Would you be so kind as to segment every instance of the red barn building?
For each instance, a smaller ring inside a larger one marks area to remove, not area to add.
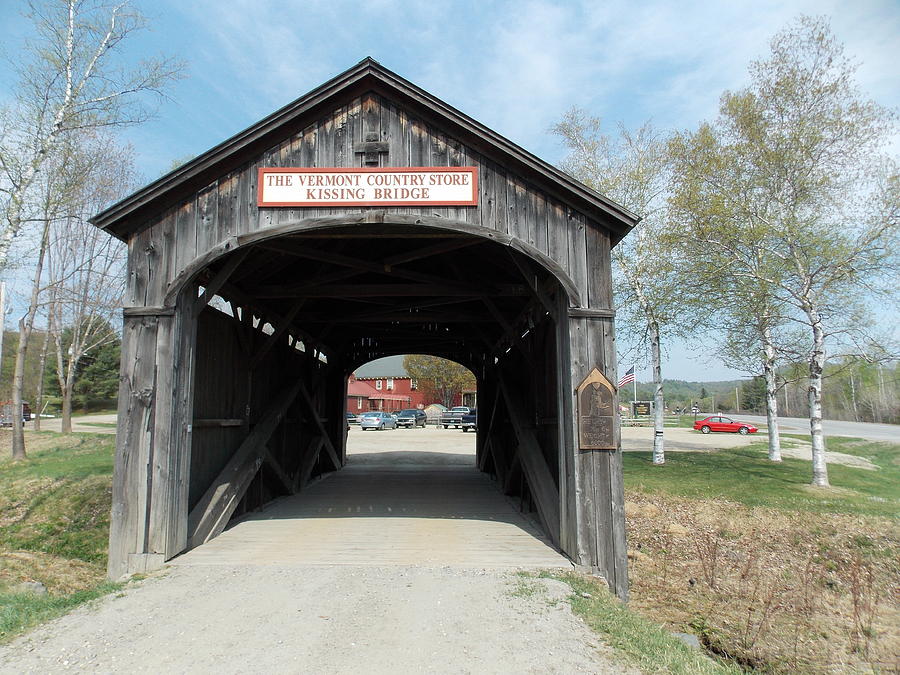
[[[347,411],[357,414],[371,410],[386,411],[390,412],[418,406],[422,401],[422,396],[415,388],[415,383],[408,377],[357,378],[354,374],[348,378]]]
[[[427,382],[421,383],[410,376],[403,366],[403,356],[380,358],[363,366],[348,379],[348,389],[347,410],[356,414],[370,410],[395,411],[406,408],[422,408],[437,401],[425,399],[429,388]],[[476,391],[466,390],[455,395],[450,405],[465,405],[476,407]]]

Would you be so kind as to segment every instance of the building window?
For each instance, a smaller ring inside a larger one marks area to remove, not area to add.
[[[362,408],[362,398],[357,398],[357,406],[358,410],[361,410]]]
[[[377,379],[375,382],[375,386],[376,390],[382,390],[382,381],[381,379]]]
[[[415,379],[411,379],[411,381],[410,386],[411,390],[417,390],[418,386],[417,380]]]
[[[386,382],[387,387],[386,385],[387,390],[393,390],[394,388],[394,379],[392,378],[388,378]]]

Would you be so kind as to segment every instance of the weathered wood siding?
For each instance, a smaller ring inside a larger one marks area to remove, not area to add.
[[[476,166],[479,170],[479,205],[475,207],[388,207],[387,213],[442,218],[510,235],[540,251],[565,271],[578,288],[587,288],[589,278],[586,232],[592,230],[609,242],[602,226],[589,223],[584,216],[509,173],[500,166],[373,93],[339,109],[236,170],[216,180],[180,205],[147,222],[131,243],[128,303],[136,306],[161,304],[169,284],[195,259],[230,238],[306,219],[349,214],[357,216],[373,208],[257,208],[257,170],[261,167],[362,167],[362,155],[353,152],[354,143],[362,142],[367,132],[375,132],[390,146],[390,153],[380,155],[381,166]],[[607,266],[609,258],[600,258],[594,265]],[[582,306],[595,306],[583,297]]]
[[[525,253],[551,271],[566,293],[557,288],[540,299],[547,311],[536,312],[530,330],[500,359],[482,345],[472,345],[469,364],[479,373],[478,467],[496,475],[504,491],[535,507],[551,538],[576,561],[605,575],[611,587],[624,599],[627,586],[620,452],[578,450],[575,387],[595,367],[614,382],[616,365],[613,325],[609,232],[597,223],[391,101],[369,93],[338,108],[146,222],[130,239],[119,429],[110,552],[110,577],[146,568],[183,550],[194,533],[188,532],[188,512],[203,505],[241,446],[247,452],[243,499],[236,512],[259,505],[286,490],[298,489],[315,473],[340,468],[345,456],[345,375],[365,354],[327,354],[328,367],[314,355],[314,337],[303,355],[288,344],[288,336],[250,368],[249,364],[266,338],[247,316],[240,321],[197,305],[199,274],[208,264],[254,236],[300,232],[323,222],[395,222],[488,235]],[[257,208],[257,172],[260,167],[360,167],[364,158],[353,149],[371,133],[388,145],[389,153],[379,155],[381,166],[476,166],[479,171],[479,203],[477,207]],[[307,384],[269,427],[276,430],[259,447],[247,448],[251,433],[281,383],[299,377]],[[217,517],[210,505],[206,522]]]

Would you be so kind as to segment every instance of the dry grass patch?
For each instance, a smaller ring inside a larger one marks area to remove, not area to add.
[[[51,595],[64,595],[92,588],[103,582],[105,577],[105,569],[95,563],[90,563],[45,553],[22,551],[0,551],[0,588],[9,589],[24,581],[41,581]]]
[[[114,437],[83,434],[64,436],[59,434],[30,432],[25,434],[28,458],[20,463],[0,457],[0,643],[36,624],[59,615],[84,602],[100,596],[117,586],[104,582],[108,541]],[[21,582],[41,582],[47,590],[46,596],[22,591],[17,588]],[[9,432],[0,433],[0,442],[9,441]]]
[[[889,672],[900,667],[900,528],[895,520],[854,515],[795,512],[741,505],[718,499],[689,499],[632,492],[627,495],[632,607],[677,631],[694,632],[709,651],[726,657],[746,667],[774,673],[818,673],[874,671]]]

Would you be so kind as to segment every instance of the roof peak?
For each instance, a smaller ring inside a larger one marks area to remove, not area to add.
[[[510,173],[530,182],[609,229],[615,244],[640,219],[634,214],[385,67],[370,55],[361,61],[255,124],[155,181],[92,218],[93,224],[124,240],[141,229],[154,215],[183,200],[243,164],[254,159],[329,107],[348,99],[372,91],[410,109],[464,143],[473,147],[486,158],[504,166]]]

